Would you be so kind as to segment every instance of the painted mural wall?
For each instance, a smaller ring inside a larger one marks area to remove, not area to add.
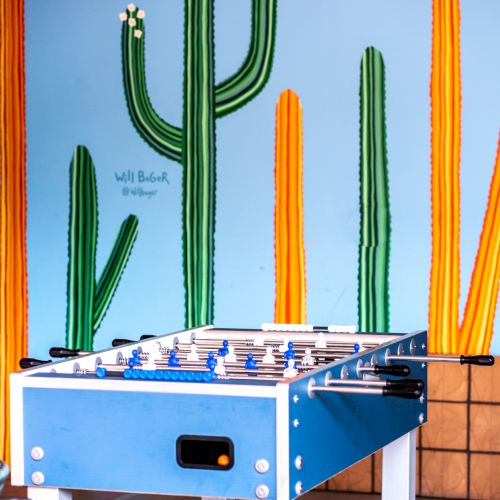
[[[500,157],[498,151],[500,104],[498,63],[500,4],[495,0],[471,1],[321,0],[240,0],[144,1],[136,5],[118,1],[28,0],[2,3],[1,38],[0,272],[0,412],[6,416],[7,376],[23,354],[45,359],[51,345],[104,349],[116,337],[135,337],[213,322],[220,326],[258,327],[261,321],[309,322],[319,324],[357,324],[360,329],[404,331],[429,327],[431,349],[437,352],[500,352],[500,336],[494,336],[500,266]],[[5,457],[9,420],[0,419],[0,455]]]
[[[494,255],[483,259],[469,289],[485,213],[496,154],[500,103],[497,83],[500,70],[492,61],[500,40],[493,19],[499,19],[500,8],[495,1],[461,5],[461,52],[452,53],[453,68],[447,68],[448,47],[458,47],[458,2],[455,12],[425,2],[363,2],[271,0],[232,1],[168,2],[146,0],[136,5],[115,1],[78,4],[61,0],[25,1],[26,62],[29,319],[30,355],[44,357],[51,344],[106,348],[114,337],[135,337],[206,323],[252,327],[270,319],[321,324],[358,324],[362,330],[413,330],[430,326],[435,350],[467,349],[471,331],[480,331],[484,338],[493,325],[498,280]],[[452,39],[443,49],[433,47],[433,14],[439,33]],[[458,327],[468,294],[471,312]],[[489,342],[483,339],[471,349],[487,351]],[[478,307],[484,311],[481,321],[470,323]],[[492,338],[492,353],[500,353],[499,339]],[[432,71],[433,93],[432,117],[429,90]],[[492,276],[488,291],[480,277]],[[483,247],[493,248],[485,235]]]

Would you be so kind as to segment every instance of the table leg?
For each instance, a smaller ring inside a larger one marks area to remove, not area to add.
[[[72,492],[69,490],[65,490],[57,488],[33,487],[28,487],[28,499],[33,500],[72,500]]]
[[[412,430],[386,446],[383,449],[382,482],[382,500],[415,500],[416,458],[416,430]]]

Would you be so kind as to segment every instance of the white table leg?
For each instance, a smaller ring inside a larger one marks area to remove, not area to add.
[[[382,481],[382,500],[415,500],[416,460],[416,430],[412,430],[383,448]]]
[[[33,487],[28,487],[28,499],[33,500],[71,500],[72,496],[72,492],[70,490],[66,490],[55,488]]]

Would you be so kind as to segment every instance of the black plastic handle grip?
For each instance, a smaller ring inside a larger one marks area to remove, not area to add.
[[[145,335],[141,335],[140,339],[141,341],[156,337],[155,335],[147,334],[143,334]]]
[[[135,340],[123,339],[117,339],[119,338],[112,340],[112,346],[114,347],[118,347],[127,344],[136,342]]]
[[[484,366],[493,366],[495,361],[494,357],[489,355],[478,355],[470,356],[460,355],[460,364],[468,364]]]
[[[20,359],[19,364],[20,368],[24,369],[34,367],[41,365],[46,364],[51,362],[51,360],[40,360],[32,358],[24,358]]]
[[[396,376],[401,376],[405,377],[410,375],[410,367],[407,365],[388,365],[384,366],[380,365],[375,365],[373,368],[373,373],[377,375],[380,374],[384,374]]]
[[[49,355],[54,358],[63,358],[77,356],[80,351],[79,349],[70,349],[62,347],[52,347],[49,351]]]
[[[425,385],[423,380],[419,379],[386,379],[386,387],[411,387],[422,390]]]
[[[383,389],[383,396],[391,396],[398,397],[406,399],[418,399],[422,394],[422,390],[412,386],[407,387],[388,387]]]

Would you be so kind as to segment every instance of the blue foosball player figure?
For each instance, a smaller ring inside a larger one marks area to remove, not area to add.
[[[179,367],[181,366],[180,359],[176,357],[176,352],[177,351],[174,350],[170,351],[170,357],[168,361],[168,366],[173,367]]]
[[[217,364],[217,361],[215,360],[215,356],[214,352],[209,352],[208,355],[208,359],[206,362],[206,366],[209,370],[213,372]]]
[[[245,369],[253,369],[251,370],[257,369],[257,364],[255,360],[253,358],[253,354],[251,353],[250,352],[247,356],[247,360],[245,363]]]
[[[283,356],[286,359],[294,359],[296,355],[296,353],[293,348],[294,346],[293,342],[289,341],[291,342],[288,342],[288,350],[286,351],[285,352]]]
[[[224,340],[223,343],[223,347],[218,349],[218,356],[225,356],[229,353],[228,344],[228,340]]]

